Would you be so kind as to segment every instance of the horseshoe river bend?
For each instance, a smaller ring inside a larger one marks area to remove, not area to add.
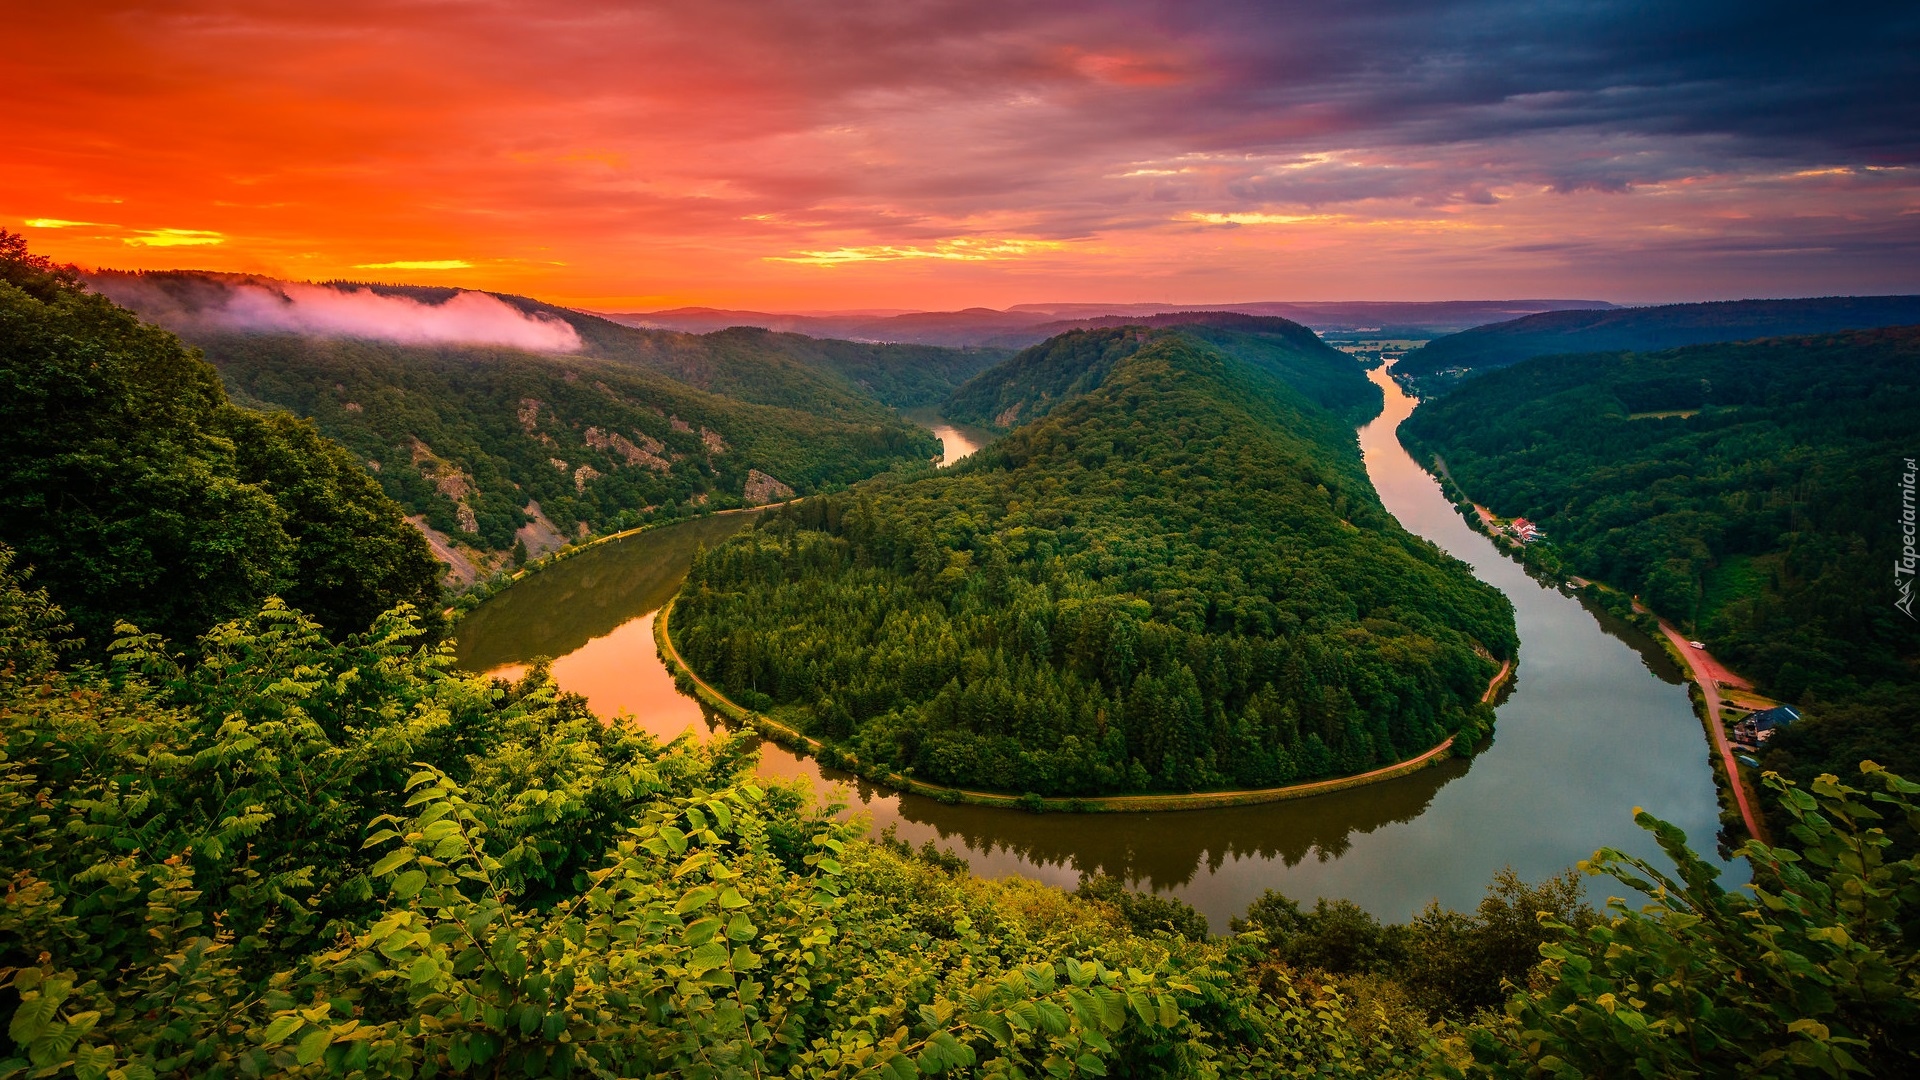
[[[1385,393],[1385,411],[1358,431],[1367,470],[1386,507],[1407,527],[1459,558],[1513,601],[1521,643],[1518,670],[1499,703],[1494,737],[1481,753],[1366,786],[1290,801],[1229,808],[1122,814],[1029,813],[1020,810],[945,803],[870,785],[763,742],[760,771],[771,778],[801,777],[917,846],[928,839],[962,854],[982,876],[1020,874],[1072,889],[1082,873],[1106,873],[1195,905],[1219,932],[1268,887],[1310,904],[1317,897],[1348,897],[1384,920],[1405,921],[1432,899],[1459,910],[1473,907],[1498,869],[1508,866],[1534,881],[1611,846],[1660,860],[1650,837],[1631,823],[1637,805],[1684,828],[1696,850],[1712,852],[1719,826],[1708,744],[1678,669],[1658,645],[1552,585],[1536,580],[1464,521],[1393,435],[1416,403],[1379,369],[1370,375]],[[528,577],[474,609],[457,627],[457,659],[464,668],[513,676],[537,657],[549,657],[559,687],[584,696],[601,716],[620,716],[666,739],[690,729],[704,739],[716,730],[716,719],[678,691],[656,651],[652,624],[701,545],[715,545],[752,519],[739,514],[700,518],[604,543]],[[950,460],[972,451],[977,433],[940,426]]]

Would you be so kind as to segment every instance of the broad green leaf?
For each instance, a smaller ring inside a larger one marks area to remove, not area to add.
[[[410,899],[421,891],[427,882],[427,874],[420,870],[412,870],[400,875],[394,879],[392,890],[393,894],[400,899],[405,900]]]
[[[382,877],[413,861],[415,853],[411,847],[403,847],[389,853],[377,862],[369,871],[369,877]]]
[[[301,1038],[297,1045],[296,1060],[299,1065],[309,1065],[319,1060],[333,1040],[330,1031],[324,1027],[316,1027]]]
[[[9,1026],[9,1035],[17,1045],[24,1046],[41,1037],[53,1020],[58,1007],[58,1001],[44,993],[19,1005]]]
[[[675,914],[685,914],[703,907],[714,898],[716,891],[712,886],[699,886],[685,893],[674,907]]]
[[[277,1045],[283,1041],[303,1024],[302,1017],[296,1016],[280,1016],[269,1024],[262,1036],[261,1045],[269,1047]]]

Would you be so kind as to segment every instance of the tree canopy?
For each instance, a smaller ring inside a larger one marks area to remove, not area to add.
[[[1401,430],[1403,441],[1426,463],[1438,452],[1466,494],[1502,515],[1537,520],[1565,569],[1624,589],[1696,637],[1768,695],[1805,706],[1809,717],[1769,742],[1764,761],[1804,782],[1867,757],[1920,773],[1920,713],[1913,704],[1920,640],[1914,620],[1896,608],[1902,480],[1920,422],[1920,328],[1895,328],[1649,353],[1541,358],[1473,379],[1445,397],[1422,404]]]
[[[71,616],[90,650],[104,651],[119,617],[189,642],[216,623],[256,609],[264,597],[279,594],[340,635],[364,630],[377,615],[404,600],[429,613],[438,608],[438,570],[423,540],[352,455],[299,420],[255,412],[230,403],[218,376],[194,349],[83,288],[74,275],[30,254],[17,236],[0,234],[0,493],[0,540],[17,550]]]
[[[1734,342],[1786,335],[1810,335],[1920,323],[1920,295],[1723,301],[1628,308],[1550,311],[1474,328],[1434,339],[1395,364],[1394,375],[1415,383],[1425,395],[1444,392],[1466,375],[1486,372],[1537,356],[1622,351],[1654,351],[1699,344]]]
[[[794,507],[696,560],[671,622],[682,654],[727,693],[862,757],[951,785],[1048,794],[1261,786],[1361,771],[1424,751],[1457,731],[1471,744],[1485,728],[1480,696],[1515,640],[1510,605],[1457,562],[1397,526],[1367,482],[1351,426],[1271,374],[1180,331],[1121,329],[1071,334],[1028,356],[1073,357],[1102,374],[1088,391],[1055,403],[1045,417],[941,474],[885,480]]]
[[[1782,786],[1797,849],[1746,845],[1754,894],[1726,890],[1673,827],[1641,815],[1671,857],[1673,871],[1604,850],[1588,866],[1653,899],[1595,915],[1559,884],[1500,880],[1473,914],[1431,908],[1409,926],[1385,926],[1351,905],[1265,896],[1220,940],[1185,905],[1089,879],[1074,896],[1029,881],[976,879],[950,854],[867,838],[793,787],[756,782],[744,743],[667,743],[594,717],[537,669],[513,685],[451,671],[447,649],[420,648],[413,615],[395,612],[342,643],[278,601],[214,629],[183,664],[158,637],[129,633],[105,667],[71,663],[61,611],[0,551],[0,843],[9,854],[0,912],[0,1077],[61,1077],[759,1076],[1398,1077],[1895,1075],[1915,1064],[1915,863],[1888,854],[1884,819],[1920,823],[1919,787],[1868,765],[1863,791],[1823,776],[1808,792]]]

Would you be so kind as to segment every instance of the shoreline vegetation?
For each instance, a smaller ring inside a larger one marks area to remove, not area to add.
[[[973,790],[930,782],[896,772],[864,771],[857,757],[736,703],[698,675],[680,654],[671,637],[670,620],[677,597],[662,607],[653,625],[658,652],[680,688],[732,724],[744,727],[794,752],[812,756],[825,765],[851,772],[866,782],[947,802],[1027,810],[1031,812],[1139,812],[1208,809],[1286,801],[1343,791],[1405,776],[1452,758],[1456,734],[1415,757],[1355,775],[1266,788],[1183,793],[1156,793],[1110,796],[1048,797]],[[1489,705],[1510,680],[1514,664],[1508,657],[1490,681],[1480,703]]]
[[[880,481],[785,512],[697,558],[672,619],[676,649],[724,694],[878,768],[956,788],[1067,801],[1161,792],[1257,791],[1394,767],[1461,732],[1456,748],[1477,744],[1491,717],[1478,699],[1516,642],[1506,598],[1386,514],[1368,480],[1351,417],[1328,411],[1267,368],[1173,329],[1068,336],[1050,345],[1027,381],[1044,387],[1117,350],[1100,384],[1056,406],[952,472]],[[1293,360],[1365,383],[1353,361],[1330,349]]]
[[[1701,640],[1770,699],[1793,704],[1803,718],[1763,743],[1743,772],[1773,771],[1804,786],[1868,758],[1899,774],[1920,769],[1919,639],[1899,602],[1901,474],[1920,415],[1920,326],[1696,345],[1659,352],[1543,356],[1480,375],[1421,405],[1401,429],[1401,441],[1421,459],[1440,451],[1460,488],[1504,515],[1526,515],[1551,537],[1551,545],[1527,545],[1522,559],[1547,572],[1613,583],[1620,591],[1589,589],[1587,596],[1661,640],[1665,636],[1653,614],[1634,613],[1632,597],[1679,630],[1684,661]],[[1768,786],[1730,790],[1729,820],[1737,813],[1737,791],[1759,795],[1765,816],[1780,824],[1787,814]],[[1704,678],[1730,683],[1715,663]],[[1726,772],[1724,754],[1713,755],[1716,772]]]
[[[1575,584],[1583,595],[1608,594],[1627,597],[1633,616],[1629,622],[1665,651],[1688,683],[1690,702],[1708,740],[1716,790],[1722,809],[1723,825],[1738,821],[1749,837],[1771,843],[1755,783],[1754,770],[1740,768],[1725,730],[1720,694],[1721,686],[1702,672],[1688,652],[1687,640],[1676,627],[1615,586],[1562,571],[1526,557],[1535,546],[1517,544],[1495,530],[1502,519],[1489,508],[1471,500],[1452,478],[1443,456],[1435,452],[1422,467],[1439,482],[1451,503],[1471,527],[1495,541],[1496,548],[1528,569]],[[1746,690],[1749,698],[1772,702],[1751,690],[1750,682],[1704,650],[1705,659],[1740,682],[1728,682],[1726,687]],[[1654,623],[1651,630],[1639,621],[1641,617]]]
[[[801,502],[805,496],[782,502],[709,511],[688,516],[650,522],[560,548],[510,571],[502,571],[463,590],[442,612],[449,626],[484,602],[525,578],[605,544],[620,541],[636,535],[664,528],[681,525],[704,518],[769,512]]]
[[[1352,901],[1321,898],[1309,909],[1269,889],[1218,937],[1193,907],[1090,876],[1073,893],[1021,877],[986,878],[930,841],[919,851],[817,802],[800,782],[761,783],[742,739],[661,739],[602,718],[538,667],[510,683],[454,669],[450,653],[407,594],[387,596],[364,630],[334,586],[377,587],[382,568],[430,566],[400,507],[376,492],[287,484],[288,467],[352,459],[296,422],[258,476],[223,457],[256,420],[230,411],[194,354],[75,293],[73,278],[0,229],[0,372],[18,389],[6,448],[15,467],[61,465],[36,491],[107,493],[64,519],[0,514],[44,541],[58,574],[0,544],[0,848],[10,856],[0,902],[0,1075],[91,1078],[738,1076],[1378,1077],[1907,1075],[1920,1054],[1911,838],[1879,824],[1920,821],[1920,786],[1865,760],[1858,789],[1824,774],[1807,790],[1769,774],[1792,850],[1745,843],[1755,893],[1722,887],[1676,825],[1635,813],[1667,857],[1656,863],[1607,847],[1579,867],[1649,902],[1589,907],[1571,870],[1533,886],[1503,871],[1471,913],[1430,905],[1406,924],[1384,924]],[[153,541],[147,549],[167,591],[252,587],[228,540],[289,520],[286,581],[336,612],[333,625],[300,609],[301,592],[211,595],[215,608],[174,612],[116,581],[87,580],[59,562],[77,543],[118,544],[99,565],[127,571],[131,541],[162,539],[177,521],[203,527],[187,554]],[[83,654],[69,595],[115,631],[103,658]],[[1486,654],[1455,671],[1454,699],[1472,699],[1494,663]],[[186,637],[135,624],[155,611],[189,630],[207,614],[220,620]],[[197,405],[171,393],[185,372],[203,392]]]

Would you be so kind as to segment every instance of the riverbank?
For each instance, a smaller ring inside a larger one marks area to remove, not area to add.
[[[668,528],[706,517],[718,517],[762,513],[798,503],[806,497],[800,496],[783,502],[713,511],[707,514],[654,522],[594,538],[585,543],[569,545],[518,568],[511,574],[499,575],[476,584],[462,592],[442,613],[452,622],[498,593],[530,576],[602,546],[656,530]]]
[[[1655,615],[1664,638],[1699,692],[1703,722],[1719,760],[1716,776],[1733,795],[1743,825],[1749,836],[1766,843],[1771,842],[1759,806],[1758,793],[1752,789],[1750,777],[1741,768],[1725,729],[1721,691],[1722,685],[1752,688],[1750,683],[1736,675],[1703,649],[1696,649],[1671,623]]]
[[[1721,685],[1751,690],[1751,684],[1702,649],[1697,649],[1676,628],[1638,602],[1637,598],[1630,598],[1632,612],[1652,616],[1659,630],[1656,640],[1661,640],[1678,668],[1685,674],[1692,686],[1691,698],[1713,754],[1715,781],[1727,810],[1735,812],[1747,834],[1766,843],[1768,836],[1751,778],[1742,769],[1725,729]],[[1431,472],[1469,525],[1496,540],[1496,546],[1531,569],[1537,561],[1526,559],[1527,548],[1503,541],[1501,519],[1488,508],[1473,501],[1451,476],[1443,456],[1434,453]],[[1579,587],[1619,592],[1606,584],[1570,574],[1565,580]]]
[[[1027,810],[1035,812],[1140,812],[1209,809],[1286,801],[1346,790],[1403,776],[1447,760],[1452,754],[1454,735],[1419,756],[1356,775],[1271,788],[1208,792],[1076,797],[1046,797],[978,791],[927,782],[896,772],[865,774],[858,758],[732,701],[692,670],[673,644],[669,624],[674,604],[669,600],[654,620],[655,642],[662,659],[678,683],[721,716],[795,752],[818,756],[828,754],[824,761],[852,771],[871,782],[945,802]],[[1513,661],[1508,658],[1490,681],[1481,701],[1489,704],[1512,675]]]

